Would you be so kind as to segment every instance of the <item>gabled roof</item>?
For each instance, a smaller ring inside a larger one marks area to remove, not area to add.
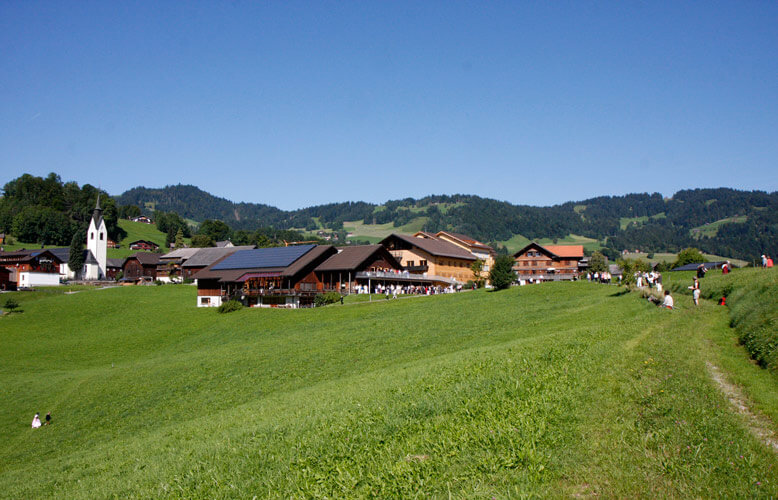
[[[475,261],[476,257],[469,252],[454,244],[443,240],[418,237],[393,233],[389,236],[385,238],[379,243],[383,244],[393,238],[399,239],[413,246],[417,247],[431,255],[435,256],[456,258],[466,260]]]
[[[141,265],[157,265],[160,260],[160,254],[149,252],[139,252],[126,258],[124,262],[126,263],[129,260],[134,258],[138,260]]]
[[[584,252],[583,245],[549,245],[544,247],[559,257],[568,258],[581,258],[584,256]]]
[[[49,249],[23,249],[19,250],[6,252],[0,252],[0,261],[5,260],[12,260],[15,262],[28,262],[40,257],[48,256],[55,260],[55,261],[60,264],[66,261],[64,261]]]
[[[189,259],[201,249],[199,248],[182,248],[175,250],[161,256],[161,260],[166,260]]]
[[[159,245],[152,241],[146,240],[136,240],[134,241],[129,243],[128,246],[131,246],[137,243],[146,243],[158,248],[160,246]]]
[[[223,258],[195,274],[194,277],[199,280],[217,279],[222,282],[234,282],[248,273],[260,273],[283,277],[293,277],[306,268],[336,252],[333,246],[327,245],[305,245],[299,246],[263,248],[253,250],[244,250],[242,255],[231,255]],[[286,259],[287,265],[273,265],[280,263],[283,258],[287,257],[291,258],[296,255],[292,260]]]
[[[248,250],[256,248],[252,245],[250,246],[238,246],[222,248],[212,247],[201,248],[181,266],[187,268],[196,267],[206,267],[223,258],[241,250]]]
[[[461,234],[447,231],[439,231],[435,236],[439,238],[443,235],[446,235],[461,242],[466,245],[476,249],[482,250],[492,254],[496,253],[493,248],[485,244],[466,235]]]
[[[397,269],[403,268],[390,253],[381,244],[374,244],[372,245],[364,245],[343,247],[339,252],[328,259],[317,267],[315,271],[353,271],[358,269],[369,259],[378,253]]]
[[[120,268],[123,266],[124,260],[125,259],[121,259],[107,258],[106,261],[106,267],[109,268]]]
[[[534,248],[550,256],[558,258],[576,258],[581,259],[584,255],[583,245],[555,245],[543,246],[535,242],[531,242],[519,251],[513,254],[514,258],[515,258],[524,253],[529,249]]]
[[[233,243],[229,240],[222,240],[224,241],[219,241],[215,242],[215,246],[220,248],[229,247],[234,247]]]

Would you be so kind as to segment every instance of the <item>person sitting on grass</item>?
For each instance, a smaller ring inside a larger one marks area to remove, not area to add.
[[[674,309],[674,301],[671,295],[669,290],[665,290],[664,294],[665,294],[664,300],[660,306],[666,308],[670,309]]]
[[[36,413],[34,416],[32,423],[32,427],[33,429],[40,428],[42,424],[39,418],[39,413]]]

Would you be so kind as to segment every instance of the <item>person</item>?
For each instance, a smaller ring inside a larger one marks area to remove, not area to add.
[[[762,267],[765,268],[767,267],[767,258],[765,254],[763,254],[761,255],[762,263]]]
[[[718,304],[718,305],[722,306],[726,306],[726,297],[724,296],[722,296],[719,301]]]
[[[32,427],[33,429],[40,428],[42,424],[39,418],[39,413],[36,413],[32,421]]]
[[[700,264],[697,268],[697,277],[700,278],[704,278],[705,274],[707,271],[707,270],[704,264]]]
[[[767,262],[766,267],[768,268],[772,268],[774,264],[773,261],[773,260],[768,254],[767,258]]]
[[[52,421],[51,412],[47,412],[45,419],[44,425],[50,425]]]
[[[344,303],[344,298],[342,294],[340,297],[340,304],[343,305]],[[48,418],[48,415],[47,416]]]
[[[730,272],[729,265],[729,260],[722,265],[722,274],[726,275],[727,274]]]
[[[693,301],[696,307],[699,305],[700,291],[700,287],[699,282],[697,277],[694,277],[693,285],[689,287],[693,292]]]
[[[662,307],[670,309],[674,309],[674,302],[669,290],[665,290],[665,297],[663,302],[660,307]]]

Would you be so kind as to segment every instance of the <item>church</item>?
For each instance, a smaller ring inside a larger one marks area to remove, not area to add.
[[[81,279],[88,280],[101,280],[106,278],[107,249],[108,241],[107,230],[105,222],[102,215],[103,211],[100,206],[99,193],[87,233],[87,252]]]

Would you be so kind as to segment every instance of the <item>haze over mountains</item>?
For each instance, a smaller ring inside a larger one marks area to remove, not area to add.
[[[418,199],[392,200],[380,205],[358,201],[348,201],[286,211],[260,203],[236,203],[214,196],[195,186],[179,184],[162,188],[135,187],[116,197],[117,205],[137,205],[145,212],[174,211],[183,217],[197,221],[220,219],[235,229],[249,230],[269,226],[279,229],[342,230],[345,223],[390,224],[388,232],[410,226],[430,231],[447,230],[463,233],[497,246],[518,235],[531,239],[561,239],[573,234],[595,239],[612,252],[627,248],[648,251],[677,251],[688,246],[696,246],[705,252],[750,260],[775,248],[778,234],[778,192],[742,191],[726,188],[681,190],[665,200],[659,193],[630,194],[622,196],[604,196],[545,207],[518,205],[472,195],[433,195]]]

